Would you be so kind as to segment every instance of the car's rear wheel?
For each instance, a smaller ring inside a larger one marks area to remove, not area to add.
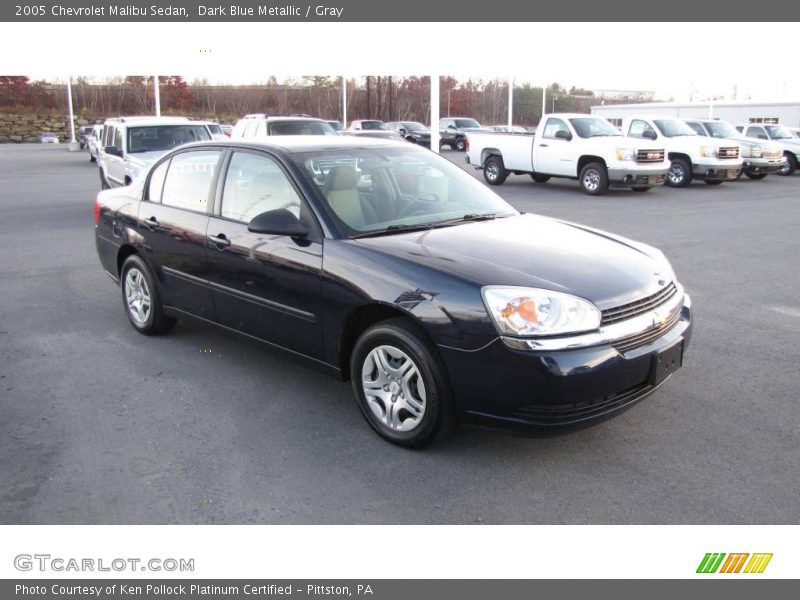
[[[352,353],[350,367],[353,389],[358,406],[369,425],[382,437],[395,444],[407,447],[421,447],[427,445],[440,434],[449,431],[452,420],[450,405],[451,392],[444,368],[432,344],[407,321],[399,318],[378,323],[364,332],[356,343]]]
[[[505,182],[508,176],[508,173],[505,168],[502,158],[498,156],[490,156],[484,163],[483,175],[486,182],[491,185],[500,185]]]
[[[156,335],[166,332],[174,326],[176,319],[165,316],[158,291],[149,268],[145,262],[139,256],[134,254],[128,257],[124,262],[121,273],[121,279],[122,297],[127,316],[136,330],[145,335]]]
[[[670,169],[667,174],[666,181],[667,185],[674,187],[686,187],[691,183],[692,179],[691,165],[684,158],[677,158],[672,159]]]
[[[603,194],[608,190],[609,184],[608,178],[605,166],[597,161],[586,165],[582,168],[579,177],[579,183],[584,193],[594,196]]]
[[[788,176],[794,174],[798,167],[798,163],[795,155],[790,152],[786,152],[785,155],[787,160],[785,165],[783,165],[777,173],[783,176]]]
[[[455,144],[455,148],[456,150],[461,152],[465,151],[466,147],[466,142],[465,138],[461,137],[460,137],[456,139]]]
[[[745,175],[749,178],[753,180],[760,180],[766,177],[768,175],[765,173],[755,173],[745,172]]]
[[[534,182],[539,183],[545,183],[549,181],[550,177],[551,176],[537,173],[531,173],[531,177]]]

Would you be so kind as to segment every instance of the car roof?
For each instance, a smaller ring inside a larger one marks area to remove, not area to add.
[[[192,122],[188,117],[164,116],[126,116],[122,117],[107,118],[105,122],[120,122],[125,124],[140,125],[151,124],[155,125],[162,124],[183,124]]]
[[[231,147],[262,147],[268,149],[277,149],[289,153],[296,153],[312,151],[347,149],[385,148],[398,147],[415,150],[416,146],[402,140],[382,139],[365,137],[332,135],[296,135],[294,136],[268,136],[264,138],[256,138],[200,142],[190,145],[195,146],[213,145]],[[428,152],[420,148],[419,151]]]
[[[300,121],[318,121],[327,122],[322,119],[308,116],[288,115],[272,115],[261,113],[254,114],[249,114],[244,116],[240,120],[258,119],[271,120]]]

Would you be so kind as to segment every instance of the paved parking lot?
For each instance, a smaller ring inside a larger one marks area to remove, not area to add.
[[[623,190],[589,199],[570,181],[536,185],[527,177],[513,177],[496,190],[519,209],[581,222],[654,244],[664,250],[696,303],[696,330],[683,368],[662,390],[619,417],[590,429],[560,437],[537,439],[466,428],[447,441],[423,451],[406,451],[380,440],[362,421],[347,385],[299,365],[256,344],[194,322],[182,321],[168,337],[148,338],[137,334],[125,319],[118,290],[99,265],[94,249],[92,207],[99,180],[85,153],[68,153],[63,146],[3,146],[0,154],[0,523],[800,523],[800,299],[800,176],[731,183],[713,187],[698,183],[685,190],[658,189],[642,195]],[[463,166],[463,154],[445,153]]]

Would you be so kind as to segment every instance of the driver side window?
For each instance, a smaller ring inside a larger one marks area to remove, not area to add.
[[[563,120],[555,118],[549,118],[545,126],[543,137],[550,139],[557,139],[558,132],[563,132],[570,136],[570,131],[566,124]]]
[[[283,171],[275,161],[265,156],[242,152],[234,152],[227,171],[223,192],[221,212],[222,217],[246,223],[250,222],[254,217],[262,213],[278,209],[286,209],[292,212],[296,217],[300,218],[301,199]]]
[[[629,137],[656,139],[656,133],[653,127],[645,121],[641,120],[632,120],[628,133]]]

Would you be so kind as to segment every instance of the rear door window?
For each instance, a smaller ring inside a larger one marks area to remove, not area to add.
[[[207,212],[211,186],[220,156],[220,150],[185,151],[172,157],[166,175],[161,196],[164,205],[200,212]]]

